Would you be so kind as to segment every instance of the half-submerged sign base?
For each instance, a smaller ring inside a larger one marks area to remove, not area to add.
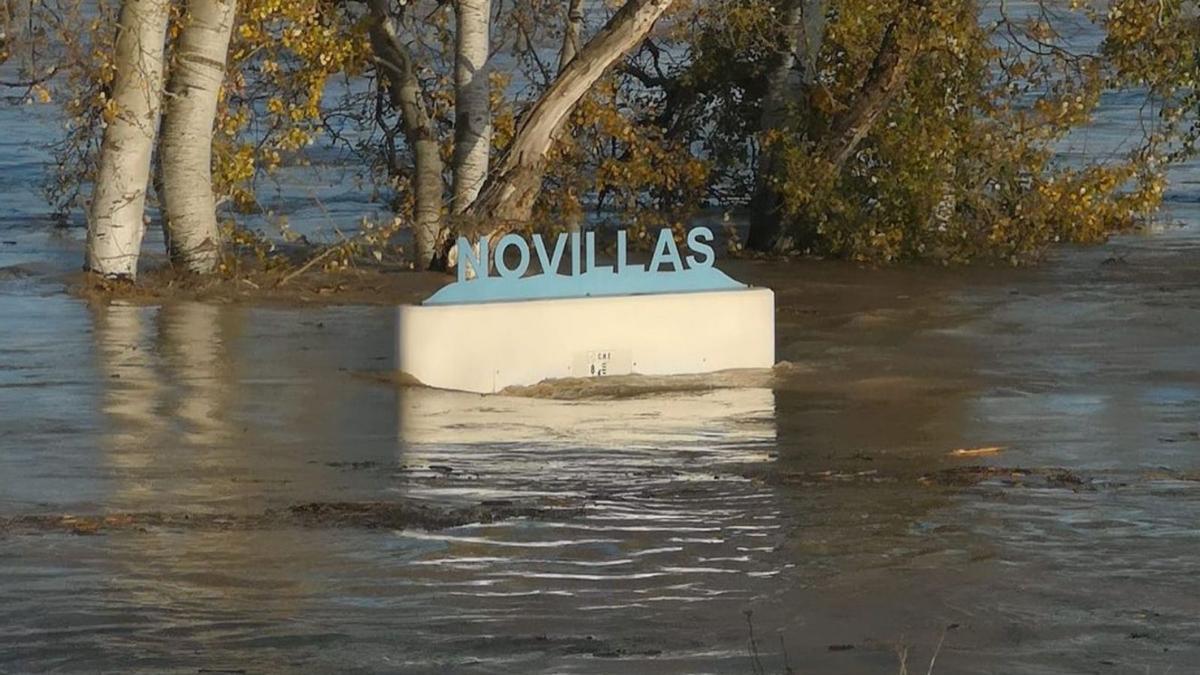
[[[704,373],[737,368],[768,368],[774,365],[774,292],[764,288],[743,288],[730,290],[460,304],[405,306],[399,307],[397,368],[430,387],[492,394],[512,385],[531,385],[546,379],[630,374],[663,375]]]

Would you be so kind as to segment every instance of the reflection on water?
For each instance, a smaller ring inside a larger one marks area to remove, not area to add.
[[[50,467],[33,450],[50,437],[36,418],[6,418],[0,518],[25,514],[107,514],[134,519],[157,513],[209,514],[202,528],[171,519],[172,525],[102,530],[90,538],[65,529],[0,533],[0,668],[252,668],[279,664],[273,653],[304,667],[360,666],[369,670],[439,662],[485,672],[605,658],[652,659],[664,664],[743,662],[741,609],[769,590],[789,564],[775,554],[784,534],[775,491],[725,468],[770,462],[776,438],[773,391],[762,388],[727,388],[589,400],[481,396],[393,385],[369,373],[387,370],[391,313],[372,310],[254,310],[182,302],[160,308],[117,304],[93,308],[62,326],[91,326],[80,377],[83,409],[98,412],[92,433],[76,435]],[[272,520],[246,521],[309,501],[384,502],[411,499],[438,509],[534,502],[550,509],[551,517],[498,520],[433,531],[306,528]],[[14,363],[37,363],[61,348],[48,343],[27,346]],[[28,384],[37,391],[52,390],[63,369],[49,366]],[[59,295],[43,301],[69,307],[76,303]],[[679,635],[680,621],[696,627],[695,635]]]
[[[226,441],[231,431],[225,422],[232,407],[228,398],[232,390],[228,383],[230,376],[226,363],[227,343],[236,336],[236,313],[217,306],[195,302],[183,302],[162,307],[158,313],[158,351],[176,377],[179,387],[173,398],[165,400],[163,404],[174,409],[173,417],[182,428],[181,436],[189,445],[210,446]]]
[[[471,497],[579,493],[625,483],[630,476],[673,481],[711,478],[713,465],[768,461],[775,439],[773,391],[766,389],[723,389],[684,395],[644,396],[630,399],[567,401],[500,396],[492,397],[413,387],[401,391],[398,434],[402,462],[412,475],[437,476],[430,498],[447,498],[454,490]]]
[[[95,365],[99,382],[99,407],[104,413],[103,430],[99,437],[102,456],[79,460],[98,459],[97,472],[109,478],[106,505],[110,508],[162,509],[170,505],[187,505],[230,496],[231,470],[238,463],[231,424],[236,377],[227,360],[228,343],[237,338],[238,310],[188,301],[159,308],[119,304],[91,307]]]
[[[233,375],[226,364],[226,342],[234,336],[236,321],[230,322],[232,312],[213,305],[191,302],[153,308],[121,304],[92,307],[97,375],[108,382],[101,390],[101,409],[105,413],[104,462],[114,473],[154,476],[174,476],[177,483],[166,489],[172,492],[187,492],[193,479],[224,459],[231,432],[229,424]],[[119,487],[127,498],[150,498],[151,482],[132,479]],[[199,497],[208,489],[201,487]]]
[[[511,521],[422,534],[408,533],[414,547],[408,575],[431,588],[442,588],[430,599],[445,610],[434,622],[465,641],[492,632],[519,613],[528,621],[588,635],[623,621],[637,622],[656,651],[678,640],[655,634],[684,623],[718,630],[734,640],[722,647],[721,658],[743,659],[738,642],[741,606],[766,590],[784,565],[773,553],[783,534],[777,498],[762,486],[719,470],[722,464],[767,462],[775,439],[773,393],[765,389],[719,389],[711,392],[617,400],[566,401],[473,395],[414,388],[402,392],[399,422],[405,493],[433,501],[522,499],[533,496],[585,502],[584,514],[558,522]],[[712,644],[699,644],[672,654],[672,658],[718,659]]]
[[[158,448],[145,447],[163,432],[170,419],[159,410],[160,395],[164,388],[149,359],[155,354],[151,348],[154,338],[146,318],[153,310],[118,304],[96,310],[93,329],[96,341],[96,354],[101,376],[113,380],[113,385],[105,389],[106,400],[102,410],[110,417],[114,430],[109,437],[115,455],[109,459],[117,466],[145,466]],[[140,449],[139,457],[132,459],[126,451]]]

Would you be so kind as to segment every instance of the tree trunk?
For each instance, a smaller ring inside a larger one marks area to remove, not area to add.
[[[783,9],[785,41],[777,63],[769,73],[760,128],[760,139],[785,130],[788,105],[806,107],[816,81],[817,61],[824,39],[829,0],[784,0]],[[782,199],[776,182],[778,167],[778,149],[764,140],[761,144],[761,152],[756,173],[755,191],[750,204],[750,224],[747,246],[753,250],[770,251],[778,248],[783,230],[780,212]]]
[[[558,69],[560,74],[574,58],[580,49],[580,39],[584,18],[582,6],[582,0],[568,0],[568,6],[562,46],[560,50]]]
[[[857,97],[851,106],[833,120],[826,142],[822,144],[822,155],[839,170],[857,148],[893,96],[901,89],[906,78],[910,60],[900,45],[897,34],[899,24],[895,21],[887,27],[879,49]]]
[[[484,186],[468,214],[477,220],[486,221],[490,229],[503,229],[514,223],[524,224],[530,217],[534,203],[542,187],[546,156],[574,107],[611,65],[640,43],[650,31],[659,17],[671,4],[673,0],[628,0],[566,66],[521,120],[511,144]],[[440,253],[447,254],[448,245]]]
[[[11,54],[10,41],[14,36],[10,35],[13,19],[9,0],[0,0],[0,64],[5,63]]]
[[[438,249],[444,197],[443,166],[437,137],[425,107],[424,97],[409,51],[400,41],[388,9],[387,0],[367,0],[371,13],[370,38],[376,61],[380,67],[380,76],[387,80],[391,105],[399,111],[406,140],[414,156],[413,188],[414,192],[414,263],[418,269],[428,269]]]
[[[892,99],[903,87],[913,55],[901,43],[899,34],[905,11],[923,11],[926,0],[915,0],[908,3],[886,28],[876,55],[868,72],[850,105],[831,120],[828,128],[817,141],[817,153],[831,165],[833,171],[839,171],[854,153]],[[754,250],[777,251],[782,242],[782,226],[778,213],[780,198],[777,187],[771,183],[776,167],[771,163],[761,166],[758,178],[761,192],[756,191],[751,218],[749,245]],[[764,106],[764,131],[776,130],[778,126],[767,126],[769,113],[773,112],[772,103],[768,100]],[[809,87],[800,86],[799,90],[808,91]],[[809,22],[802,20],[799,25],[804,26]],[[922,20],[919,25],[924,28]]]
[[[487,70],[490,42],[490,0],[457,0],[456,9],[455,95],[455,136],[452,193],[452,212],[460,215],[471,205],[483,184],[488,172],[491,141],[490,89]]]
[[[144,206],[161,100],[163,53],[168,14],[168,0],[124,0],[120,13],[115,52],[115,75],[112,91],[112,111],[103,136],[97,177],[90,206],[85,269],[110,278],[135,279],[144,229]]]
[[[161,144],[162,181],[168,251],[172,262],[192,272],[207,274],[215,270],[220,255],[220,238],[215,211],[211,172],[213,128],[236,6],[235,0],[189,0],[170,73]]]
[[[560,75],[566,67],[575,57],[579,51],[584,19],[582,0],[568,0],[567,12],[562,45],[560,49],[558,69]],[[583,228],[583,213],[572,213],[563,225],[568,232],[580,232]],[[572,200],[576,198],[574,187],[567,186],[567,198]]]

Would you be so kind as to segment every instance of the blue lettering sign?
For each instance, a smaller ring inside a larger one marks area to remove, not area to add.
[[[626,231],[621,230],[617,232],[617,274],[625,273],[628,270],[644,271],[646,266],[642,265],[631,266],[627,264],[626,260],[627,254],[627,236]]]
[[[713,234],[708,228],[698,227],[688,231],[687,242],[688,249],[695,254],[703,255],[703,259],[697,258],[696,255],[691,255],[687,257],[688,266],[693,268],[713,265],[715,258],[715,252],[710,244],[713,240]]]
[[[487,278],[489,270],[488,238],[484,236],[479,239],[477,251],[464,237],[459,237],[456,245],[459,258],[459,263],[457,267],[457,278],[459,284],[467,281],[467,267],[470,266],[477,278]]]
[[[663,263],[670,263],[674,271],[680,272],[685,269],[672,233],[671,229],[661,229],[649,267],[650,272],[659,272]]]
[[[542,236],[534,236],[535,251],[544,274],[557,274],[566,248],[567,238],[566,234],[561,233],[556,236],[554,251],[552,256],[548,256]]]
[[[530,260],[530,252],[527,242],[518,234],[509,234],[502,237],[496,247],[495,256],[495,264],[501,277],[507,279],[518,279],[524,276],[528,268]],[[516,247],[519,254],[519,262],[515,268],[507,268],[506,253],[510,247]]]
[[[670,229],[660,230],[649,266],[628,263],[627,236],[624,230],[616,232],[616,260],[614,265],[598,264],[595,232],[562,234],[555,235],[552,251],[539,233],[532,236],[533,250],[540,267],[540,273],[526,276],[531,260],[530,243],[520,235],[508,234],[500,238],[491,253],[487,236],[481,237],[474,246],[464,237],[457,238],[458,264],[457,282],[440,289],[423,304],[434,305],[541,299],[726,290],[746,287],[715,268],[714,234],[708,227],[696,227],[687,232],[686,245],[690,255],[683,257]],[[571,261],[568,275],[560,273],[563,257],[569,252]],[[475,273],[475,278],[468,279],[467,266]],[[493,265],[498,276],[488,274]],[[510,267],[509,260],[514,257],[517,263]]]

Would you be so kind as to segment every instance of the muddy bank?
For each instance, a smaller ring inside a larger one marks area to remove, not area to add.
[[[417,303],[454,279],[447,274],[371,267],[333,272],[316,270],[292,277],[278,272],[246,272],[233,277],[199,277],[164,266],[148,270],[134,283],[104,280],[82,272],[60,277],[68,292],[76,297],[95,302],[122,302],[141,305],[152,305],[183,301],[196,301],[229,304],[258,304],[279,306],[334,305],[389,305]]]

